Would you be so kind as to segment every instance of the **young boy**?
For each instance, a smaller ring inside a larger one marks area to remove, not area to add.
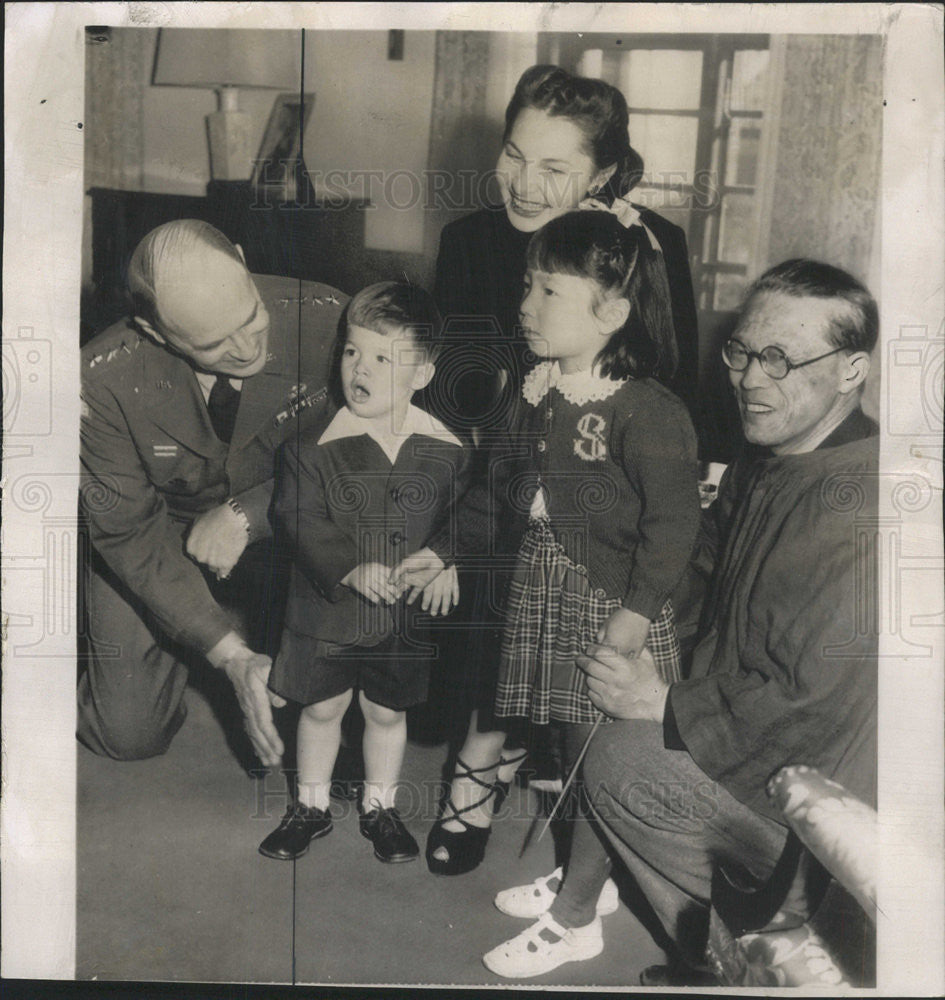
[[[411,861],[420,849],[393,806],[406,740],[405,709],[426,699],[430,659],[407,627],[410,609],[388,580],[393,566],[425,544],[427,538],[447,520],[466,483],[468,458],[462,444],[443,424],[410,402],[414,393],[427,385],[434,373],[440,318],[431,296],[417,286],[385,281],[362,290],[349,303],[340,364],[344,407],[328,409],[314,425],[286,448],[283,477],[277,496],[274,515],[293,547],[294,560],[285,629],[269,683],[274,693],[303,704],[298,731],[298,798],[258,850],[267,857],[288,861],[304,854],[311,840],[330,833],[329,791],[343,716],[357,686],[365,724],[363,743],[365,771],[360,821],[360,832],[373,842],[375,857],[384,862]],[[458,597],[455,572],[439,578],[423,592],[423,609],[445,614]]]

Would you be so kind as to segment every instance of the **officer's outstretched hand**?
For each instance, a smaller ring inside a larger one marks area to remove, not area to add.
[[[279,767],[284,751],[284,746],[274,725],[271,708],[285,706],[285,700],[268,689],[267,683],[272,661],[268,656],[254,652],[234,633],[229,633],[206,654],[212,665],[224,670],[232,683],[244,717],[245,728],[257,754],[263,764],[272,767]]]
[[[225,579],[239,560],[249,540],[245,516],[238,513],[225,503],[198,516],[192,523],[186,542],[186,552],[194,560],[204,565],[220,579]]]

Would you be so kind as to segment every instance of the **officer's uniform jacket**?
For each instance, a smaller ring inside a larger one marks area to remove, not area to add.
[[[206,653],[233,625],[210,593],[200,569],[184,552],[184,534],[194,518],[234,497],[249,518],[251,542],[271,535],[267,513],[272,499],[275,456],[282,443],[310,421],[324,404],[335,336],[347,297],[326,285],[271,276],[253,276],[271,320],[265,370],[243,381],[235,428],[229,445],[216,438],[194,370],[184,359],[154,341],[129,321],[120,321],[97,336],[82,350],[82,419],[81,423],[82,501],[93,545],[108,565],[171,637]]]

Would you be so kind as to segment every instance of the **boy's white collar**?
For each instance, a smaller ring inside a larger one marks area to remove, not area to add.
[[[395,436],[396,450],[392,456],[389,446],[391,441],[378,434],[376,422],[358,416],[346,406],[339,409],[319,439],[317,444],[322,445],[335,440],[366,435],[376,441],[390,458],[391,462],[395,461],[401,443],[412,435],[421,435],[445,441],[461,447],[461,442],[443,423],[419,407],[411,404],[408,409],[404,424]]]
[[[546,395],[551,388],[557,388],[567,401],[576,405],[606,399],[620,389],[628,379],[616,380],[601,376],[596,366],[590,370],[571,373],[562,373],[558,361],[545,361],[538,365],[524,377],[522,388],[522,396],[529,404],[537,406]]]

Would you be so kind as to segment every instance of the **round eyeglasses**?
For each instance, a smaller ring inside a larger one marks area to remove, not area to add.
[[[804,367],[846,349],[842,347],[802,362],[791,362],[780,348],[772,346],[765,347],[761,352],[750,351],[743,343],[736,339],[729,339],[722,349],[722,357],[727,367],[733,371],[742,372],[748,368],[752,359],[758,359],[762,369],[770,378],[777,380],[784,379],[792,370]]]

